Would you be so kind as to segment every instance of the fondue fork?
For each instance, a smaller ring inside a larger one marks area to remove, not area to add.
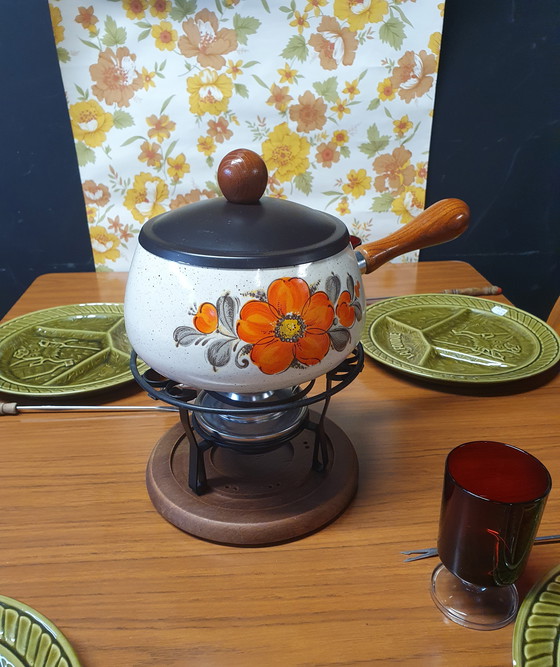
[[[52,412],[81,411],[87,412],[106,411],[112,412],[143,411],[177,412],[178,408],[167,406],[101,406],[63,405],[20,405],[14,402],[9,403],[5,402],[0,402],[0,416],[11,415],[15,415],[24,412],[39,412],[48,411]]]
[[[406,551],[401,551],[401,554],[412,556],[403,560],[403,562],[409,562],[434,557],[438,555],[437,547],[430,547],[432,548],[418,549]],[[547,536],[542,536],[535,538],[534,544],[556,542],[560,541],[560,535],[549,535]]]

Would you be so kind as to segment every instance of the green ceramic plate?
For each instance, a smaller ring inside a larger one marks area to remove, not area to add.
[[[379,362],[405,373],[431,380],[448,383],[502,383],[529,377],[542,372],[554,365],[560,358],[560,338],[553,329],[541,320],[520,309],[483,298],[458,295],[424,294],[389,298],[368,307],[362,341],[366,353]]]
[[[0,596],[0,667],[37,667],[38,665],[52,667],[81,667],[78,659],[71,646],[60,630],[46,618],[30,607],[18,601],[8,597]]]
[[[512,649],[513,657],[513,664],[517,667],[559,667],[560,660],[560,566],[556,566],[529,591],[520,608],[514,628]]]
[[[36,311],[0,324],[0,391],[23,396],[68,396],[107,389],[133,380],[129,365],[131,349],[125,330],[122,304],[77,304]]]

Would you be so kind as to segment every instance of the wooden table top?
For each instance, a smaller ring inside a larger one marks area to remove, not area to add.
[[[85,667],[217,666],[280,665],[289,666],[397,664],[439,666],[504,667],[510,663],[513,625],[493,632],[473,631],[448,622],[434,606],[428,589],[436,558],[403,564],[402,549],[436,545],[444,460],[449,450],[463,442],[479,439],[499,440],[525,448],[543,461],[554,477],[560,466],[559,378],[555,372],[507,387],[468,389],[442,387],[394,373],[366,357],[364,370],[353,383],[332,399],[328,417],[344,430],[357,451],[360,469],[358,493],[346,512],[325,529],[303,539],[279,546],[256,548],[221,546],[194,538],[164,520],[151,504],[145,485],[146,462],[157,440],[178,421],[174,413],[29,413],[1,418],[0,529],[2,535],[0,593],[30,605],[57,625],[70,641]],[[51,306],[89,302],[122,302],[127,274],[47,274],[37,279],[4,319]],[[365,279],[367,297],[433,292],[448,288],[488,285],[487,280],[462,261],[386,265]],[[560,543],[535,547],[519,587],[521,594],[560,560]],[[133,382],[122,389],[78,399],[77,403],[148,404],[152,401]],[[553,485],[539,534],[559,533],[560,491]],[[493,299],[508,303],[503,295]]]

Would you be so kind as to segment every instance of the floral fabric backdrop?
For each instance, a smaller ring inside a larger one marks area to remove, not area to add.
[[[50,0],[51,17],[79,164],[96,269],[128,271],[140,226],[154,215],[203,199],[220,196],[215,175],[221,157],[236,148],[249,148],[263,156],[269,171],[268,196],[291,199],[338,216],[364,241],[382,238],[423,210],[443,8],[443,3],[431,0],[95,0],[90,4],[74,0]],[[417,252],[401,258],[401,262],[417,260]]]

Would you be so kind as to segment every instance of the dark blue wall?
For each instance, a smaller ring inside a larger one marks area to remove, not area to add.
[[[452,243],[422,251],[421,260],[456,259],[468,261],[495,284],[499,285],[516,305],[545,319],[560,290],[560,2],[553,0],[528,1],[447,0],[429,165],[427,204],[450,195],[464,199],[471,207],[472,221],[469,231]]]
[[[48,272],[90,271],[94,268],[79,174],[63,87],[52,32],[47,2],[16,2],[0,0],[0,14],[5,18],[0,23],[0,52],[2,92],[2,160],[0,169],[2,188],[2,217],[0,221],[0,316],[6,312],[37,275]]]
[[[421,259],[462,259],[470,262],[506,293],[515,304],[544,318],[560,290],[560,95],[557,82],[560,69],[559,0],[499,0],[447,0],[428,178],[428,203],[450,196],[463,198],[471,205],[473,217],[470,230],[455,242],[421,252]],[[0,0],[0,11],[11,19],[0,23],[3,104],[2,217],[0,224],[0,316],[7,310],[38,274],[46,273],[94,270],[78,171],[65,98],[52,35],[47,3]],[[25,40],[15,27],[25,26]]]

